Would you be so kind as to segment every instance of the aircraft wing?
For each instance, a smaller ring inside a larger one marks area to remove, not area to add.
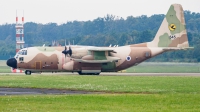
[[[94,47],[87,49],[90,51],[114,51],[114,48],[108,48],[104,47],[106,48],[98,47]]]
[[[93,48],[89,48],[88,51],[94,52],[90,55],[87,55],[83,57],[81,58],[83,59],[74,59],[74,61],[84,63],[103,63],[114,62],[120,60],[120,58],[111,56],[110,55],[109,57],[107,52],[117,53],[114,51],[114,48],[98,47],[91,47]]]

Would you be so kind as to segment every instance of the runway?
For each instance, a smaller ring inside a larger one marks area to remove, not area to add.
[[[102,73],[99,75],[106,76],[200,76],[200,73],[115,73],[111,72],[113,73]]]
[[[127,73],[111,72],[103,72],[99,74],[101,75],[99,76],[198,76],[196,77],[200,76],[200,73]],[[41,73],[33,73],[30,75],[67,75],[65,76],[70,75],[78,75],[78,73],[64,72],[50,73],[52,72],[46,73],[47,72],[43,73],[39,74]],[[0,73],[0,75],[25,75],[25,73]]]

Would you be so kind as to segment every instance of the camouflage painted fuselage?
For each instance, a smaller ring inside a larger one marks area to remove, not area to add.
[[[94,70],[100,70],[101,72],[112,71],[117,71],[122,70],[137,64],[143,61],[159,54],[163,52],[162,48],[157,48],[139,47],[132,45],[134,46],[113,47],[107,47],[110,49],[114,49],[112,50],[116,52],[108,51],[90,51],[89,49],[95,47],[89,46],[91,47],[83,46],[71,46],[72,50],[74,51],[71,57],[63,55],[62,52],[64,48],[65,47],[32,47],[23,49],[23,50],[27,50],[27,55],[22,55],[18,54],[14,57],[17,57],[17,65],[18,69],[28,70],[35,71],[67,71],[74,72],[78,71],[87,70],[88,72]],[[120,58],[116,60],[111,60],[116,57]],[[103,60],[109,60],[106,62],[100,62]],[[80,60],[85,60],[85,62],[80,62]],[[20,61],[19,58],[20,60],[23,56],[23,60]],[[79,59],[78,61],[76,60]]]

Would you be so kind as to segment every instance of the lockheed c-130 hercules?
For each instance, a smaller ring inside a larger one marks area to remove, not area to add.
[[[21,49],[14,57],[7,60],[7,65],[13,68],[24,70],[26,74],[30,75],[33,72],[56,72],[60,71],[65,72],[77,72],[81,75],[88,74],[94,75],[98,75],[102,72],[115,72],[126,69],[130,67],[138,64],[148,59],[156,56],[160,54],[169,51],[190,49],[187,36],[186,27],[184,16],[184,12],[180,4],[172,4],[169,9],[156,35],[152,41],[143,43],[116,47],[105,47],[85,46],[71,45],[67,46],[45,47],[47,46],[39,47],[30,47]]]

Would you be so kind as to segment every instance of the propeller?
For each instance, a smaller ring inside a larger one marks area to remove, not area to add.
[[[65,58],[68,54],[71,58],[72,52],[70,45],[70,42],[69,45],[69,50],[67,50],[66,43],[66,39],[65,42],[65,49],[61,52],[66,55],[65,56]]]

